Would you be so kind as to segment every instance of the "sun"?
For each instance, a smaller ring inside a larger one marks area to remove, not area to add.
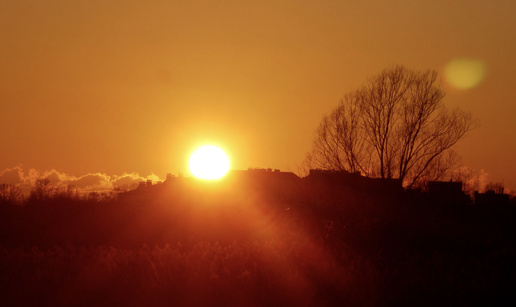
[[[198,148],[191,156],[189,162],[189,167],[191,172],[195,177],[203,179],[208,179],[212,180],[221,178],[228,172],[229,168],[229,161],[228,157],[224,152],[224,151],[217,147],[208,145]]]

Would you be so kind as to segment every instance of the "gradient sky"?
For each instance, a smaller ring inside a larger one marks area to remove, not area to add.
[[[195,148],[208,143],[220,146],[230,157],[233,169],[264,167],[295,171],[311,145],[313,132],[324,114],[334,108],[342,95],[361,85],[369,77],[394,64],[420,70],[433,69],[443,74],[450,61],[464,58],[477,61],[486,69],[482,79],[475,87],[460,89],[449,84],[445,104],[474,113],[483,126],[470,133],[456,148],[463,158],[462,165],[487,173],[490,181],[503,181],[507,188],[516,189],[516,2],[508,0],[430,1],[401,0],[395,1],[340,0],[184,1],[159,0],[141,1],[117,0],[2,0],[0,12],[0,171],[18,166],[24,170],[53,170],[73,176],[97,173],[120,175],[124,173],[155,174],[164,180],[166,173],[187,172],[188,158]]]

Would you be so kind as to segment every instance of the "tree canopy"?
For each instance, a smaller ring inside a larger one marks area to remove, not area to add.
[[[401,66],[394,66],[383,71],[366,82],[362,87],[345,95],[335,109],[329,114],[325,115],[315,133],[312,148],[306,155],[305,167],[358,172],[369,177],[392,179],[401,179],[406,187],[412,187],[426,180],[439,180],[458,162],[459,157],[452,148],[467,132],[479,126],[478,121],[468,112],[457,109],[448,110],[442,102],[445,95],[442,81],[437,72],[428,70],[424,72],[414,71]]]

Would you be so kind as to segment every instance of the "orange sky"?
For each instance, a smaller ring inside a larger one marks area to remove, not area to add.
[[[370,76],[393,64],[400,64],[418,70],[433,69],[443,73],[447,64],[458,57],[481,60],[487,72],[481,83],[470,89],[449,88],[445,104],[472,112],[481,120],[482,127],[472,132],[456,147],[463,158],[462,164],[487,173],[492,181],[504,181],[507,188],[516,189],[516,85],[516,2],[508,0],[430,1],[399,0],[395,1],[302,1],[243,1],[99,0],[77,1],[3,0],[0,12],[0,170],[20,166],[27,172],[31,167],[41,172],[52,169],[74,176],[95,173],[114,175],[133,172],[145,176],[153,173],[164,179],[167,172],[187,171],[187,158],[197,146],[209,143],[220,146],[229,154],[233,169],[268,167],[294,171],[311,145],[312,134],[324,113],[331,111],[343,94],[359,86]]]

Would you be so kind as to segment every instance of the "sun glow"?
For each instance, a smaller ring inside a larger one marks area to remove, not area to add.
[[[189,162],[190,171],[195,177],[203,179],[208,179],[212,180],[221,178],[228,172],[229,168],[229,160],[227,156],[224,151],[217,147],[213,146],[204,146],[197,149],[191,156]]]

